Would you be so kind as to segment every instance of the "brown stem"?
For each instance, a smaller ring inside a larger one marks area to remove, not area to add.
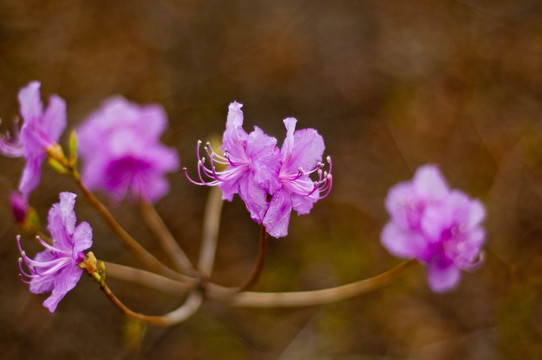
[[[190,285],[184,282],[180,282],[148,271],[118,264],[104,261],[107,272],[107,276],[113,278],[138,284],[149,288],[167,293],[177,294],[193,290],[197,284],[194,280]]]
[[[222,196],[222,191],[217,187],[213,187],[210,191],[208,197],[205,210],[203,224],[202,244],[198,263],[198,267],[201,277],[205,279],[209,279],[211,275],[216,253],[218,234],[222,207],[223,203]]]
[[[267,238],[267,233],[265,227],[263,224],[260,227],[260,243],[258,257],[256,263],[250,276],[245,282],[244,284],[239,287],[238,292],[241,292],[249,289],[257,283],[261,274],[263,267],[265,259],[266,252]]]
[[[212,283],[204,284],[207,298],[225,302],[233,306],[259,308],[277,308],[311,306],[331,303],[353,297],[376,290],[384,286],[399,276],[407,269],[418,262],[414,260],[408,260],[385,272],[370,278],[339,286],[325,289],[304,291],[271,293],[267,292],[236,292],[235,289],[225,287]],[[185,285],[177,281],[143,270],[107,263],[108,276],[134,282],[154,289],[175,294],[185,290]]]
[[[271,293],[259,292],[243,292],[232,295],[231,290],[218,287],[210,283],[206,294],[211,298],[228,301],[229,305],[241,307],[270,308],[296,307],[322,305],[335,302],[360,295],[377,289],[387,284],[401,274],[409,267],[417,263],[417,260],[408,260],[395,267],[385,272],[374,277],[344,285],[331,288],[310,291],[288,292]]]
[[[185,302],[177,309],[162,316],[152,316],[134,312],[121,302],[112,292],[103,280],[100,284],[100,288],[104,293],[125,315],[147,323],[159,326],[171,326],[179,323],[185,320],[195,313],[201,305],[203,297],[199,291],[194,291],[189,294]]]
[[[137,257],[152,270],[159,272],[169,277],[183,281],[191,281],[192,278],[175,271],[166,266],[150,253],[125,231],[123,227],[116,221],[109,211],[94,195],[82,182],[80,178],[74,173],[73,177],[76,183],[91,203],[99,212],[110,227],[119,237],[128,248],[130,248]]]
[[[186,254],[182,249],[156,210],[153,204],[147,201],[143,200],[138,204],[144,220],[152,231],[154,232],[166,254],[172,259],[177,269],[178,270],[187,274],[194,275],[196,274],[195,270]]]

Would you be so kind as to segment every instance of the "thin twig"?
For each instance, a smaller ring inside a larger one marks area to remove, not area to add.
[[[267,233],[265,228],[262,223],[260,227],[260,243],[258,257],[255,265],[251,274],[244,284],[239,287],[238,292],[246,291],[255,285],[259,279],[262,271],[265,259],[266,251],[267,237]]]
[[[114,263],[103,261],[107,270],[107,276],[113,278],[141,285],[156,290],[167,293],[178,294],[192,290],[196,287],[197,282],[193,280],[193,284],[189,284],[168,278],[148,271]]]
[[[174,271],[165,265],[150,253],[125,231],[123,227],[118,223],[108,210],[94,195],[84,184],[79,177],[73,176],[74,180],[93,206],[96,208],[110,227],[119,237],[128,248],[130,248],[137,257],[152,270],[159,272],[171,278],[183,281],[191,281],[192,278]]]
[[[271,293],[267,292],[237,292],[235,288],[224,287],[213,283],[204,283],[206,296],[211,299],[227,303],[233,306],[240,307],[265,308],[277,308],[311,306],[326,304],[350,298],[379,289],[398,277],[407,269],[418,262],[414,260],[408,260],[385,272],[370,278],[339,286],[325,289],[304,291]],[[140,284],[158,290],[175,294],[184,290],[186,285],[177,281],[143,270],[107,263],[107,275],[116,278]]]
[[[199,291],[192,291],[188,296],[185,302],[177,309],[162,316],[152,316],[134,312],[125,305],[114,295],[105,282],[100,283],[100,288],[104,293],[125,315],[147,323],[159,326],[171,326],[179,323],[187,319],[198,310],[202,303],[203,297]]]
[[[153,204],[147,201],[143,200],[139,202],[139,208],[144,220],[152,231],[154,232],[166,254],[172,259],[177,269],[182,272],[191,275],[195,275],[195,270],[191,262],[174,237],[171,233],[161,217],[156,210]]]
[[[231,306],[261,308],[278,308],[293,307],[312,306],[326,304],[335,302],[360,295],[377,289],[387,284],[401,274],[409,267],[417,263],[417,260],[409,260],[402,263],[394,268],[376,276],[344,285],[320,290],[292,292],[279,292],[275,293],[257,292],[244,292],[232,294],[231,289],[225,288],[212,284],[208,284],[207,295],[211,298],[228,302]]]
[[[213,187],[210,191],[208,197],[205,210],[203,222],[203,229],[202,242],[198,264],[198,267],[201,277],[205,279],[209,279],[211,275],[216,253],[217,244],[221,213],[223,203],[222,196],[222,192],[218,187]]]

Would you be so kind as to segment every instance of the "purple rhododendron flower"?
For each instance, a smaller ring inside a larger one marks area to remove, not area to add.
[[[398,184],[391,188],[385,201],[386,208],[391,218],[390,222],[384,227],[381,237],[382,244],[393,254],[399,257],[417,259],[426,265],[428,273],[428,284],[434,292],[448,291],[456,286],[460,277],[460,270],[472,270],[481,263],[481,249],[486,235],[481,225],[485,215],[484,207],[478,200],[472,199],[459,190],[450,190],[436,166],[427,165],[418,169],[412,181]]]
[[[326,196],[331,188],[331,174],[322,171],[323,164],[321,163],[324,146],[323,138],[313,129],[306,129],[295,131],[296,120],[292,118],[284,119],[287,130],[286,138],[281,151],[276,147],[277,140],[267,135],[257,127],[248,135],[242,128],[243,120],[242,105],[234,101],[229,107],[226,128],[221,149],[224,155],[220,155],[214,151],[208,142],[204,149],[210,160],[210,167],[205,166],[205,158],[200,156],[201,142],[198,142],[198,171],[200,182],[187,178],[196,185],[219,186],[223,192],[223,199],[231,201],[235,193],[240,195],[255,222],[264,224],[269,234],[275,237],[286,236],[292,208],[300,214],[307,214],[317,200]],[[319,176],[318,181],[312,181],[308,175],[316,171]],[[225,170],[217,171],[217,165],[226,166]],[[327,162],[331,164],[331,160],[328,156]]]
[[[49,100],[49,105],[45,111],[43,111],[43,106],[40,96],[40,83],[34,81],[19,91],[18,97],[20,105],[20,112],[24,121],[23,122],[20,132],[16,129],[13,139],[8,136],[4,138],[0,139],[0,152],[6,156],[13,157],[23,157],[27,160],[18,189],[26,200],[30,194],[39,184],[41,175],[41,165],[46,156],[46,149],[54,145],[60,137],[66,126],[66,105],[63,99],[56,95],[52,95]]]
[[[163,109],[159,105],[139,106],[129,102],[121,97],[115,97],[105,102],[101,109],[93,113],[79,129],[78,133],[80,154],[84,161],[84,167],[82,173],[83,180],[90,189],[103,191],[107,193],[116,201],[120,201],[129,193],[135,198],[140,197],[152,202],[156,201],[169,191],[169,185],[164,173],[177,170],[179,165],[179,159],[176,151],[161,144],[159,138],[167,126],[167,117]]]
[[[329,173],[322,171],[323,163],[321,163],[323,153],[325,148],[323,138],[313,129],[295,130],[297,120],[293,118],[283,120],[287,130],[286,138],[283,144],[280,155],[281,165],[278,175],[280,186],[273,194],[263,222],[269,234],[275,237],[282,237],[287,235],[289,221],[292,209],[300,215],[309,213],[316,201],[328,195],[332,185],[331,166],[331,160],[328,156],[327,161],[330,165]],[[309,176],[313,172],[318,172],[319,180],[314,183]]]
[[[198,142],[198,171],[201,182],[196,182],[190,179],[194,183],[199,185],[218,186],[222,189],[224,200],[232,201],[234,195],[238,194],[244,202],[253,220],[258,223],[262,222],[268,207],[267,194],[279,188],[278,178],[277,176],[280,165],[278,158],[279,151],[276,147],[277,140],[267,135],[257,127],[248,135],[242,128],[243,120],[242,104],[233,101],[230,105],[221,149],[224,157],[215,152],[208,142],[205,150],[211,161],[210,169],[205,166],[204,159],[200,157],[199,149],[202,142]],[[215,169],[216,164],[227,166],[225,170],[219,172]],[[211,181],[207,181],[203,178],[208,177]]]
[[[84,251],[92,246],[92,229],[87,222],[82,222],[76,227],[76,216],[74,210],[76,194],[64,192],[60,195],[60,202],[53,205],[48,214],[48,227],[53,243],[51,246],[38,237],[38,240],[46,249],[36,255],[34,259],[30,259],[21,248],[20,236],[17,237],[18,246],[22,256],[19,260],[19,266],[22,274],[21,279],[30,285],[30,291],[36,294],[40,293],[51,292],[50,296],[42,303],[52,314],[61,300],[67,292],[74,288],[84,271],[77,265],[84,260]],[[23,260],[26,265],[28,272],[22,266]],[[29,279],[25,280],[22,275]]]

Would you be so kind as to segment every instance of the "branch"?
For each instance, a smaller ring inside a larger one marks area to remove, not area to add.
[[[82,182],[75,172],[73,178],[81,190],[92,204],[99,212],[110,227],[119,237],[127,247],[129,247],[138,258],[151,269],[157,271],[174,279],[185,281],[191,281],[192,278],[174,271],[165,265],[150,253],[125,231],[123,227],[116,221],[109,211],[94,195]]]
[[[198,267],[202,278],[206,279],[210,278],[215,258],[220,220],[223,201],[221,196],[222,192],[219,188],[213,187],[209,193],[204,215],[203,226],[202,244],[198,263]]]
[[[138,313],[130,309],[119,300],[110,289],[105,281],[107,267],[103,261],[98,262],[93,252],[86,253],[85,258],[78,266],[97,282],[100,288],[113,304],[121,310],[125,315],[144,322],[159,326],[171,326],[176,324],[185,320],[197,311],[201,305],[203,298],[201,292],[195,289],[190,292],[183,305],[173,311],[161,316],[152,316]],[[130,273],[137,274],[137,271],[127,270],[131,268],[115,265],[112,268],[116,268],[117,272],[126,275]],[[148,280],[152,285],[152,274],[145,274]],[[163,278],[169,281],[170,285],[174,280]],[[131,279],[137,281],[137,277]]]
[[[231,289],[212,284],[208,284],[207,293],[209,297],[214,299],[228,302],[232,306],[242,307],[265,308],[279,308],[292,307],[313,306],[331,303],[350,298],[375,290],[387,284],[401,274],[408,268],[417,263],[417,260],[409,260],[402,263],[394,268],[374,277],[344,285],[320,290],[292,292],[279,292],[275,293],[267,292],[244,292],[232,294]]]
[[[265,308],[278,308],[312,306],[326,304],[350,298],[376,290],[386,285],[399,276],[407,269],[417,263],[417,260],[408,260],[385,272],[370,278],[339,286],[325,289],[293,292],[238,292],[238,289],[225,287],[212,283],[202,284],[206,290],[205,294],[208,298],[226,303],[233,306],[240,307]],[[107,263],[108,276],[136,283],[154,289],[175,294],[181,291],[186,291],[186,284],[143,270]]]
[[[177,269],[178,270],[187,274],[195,275],[196,273],[189,259],[167,227],[163,220],[157,212],[153,204],[147,201],[143,200],[139,202],[139,208],[142,214],[143,219],[152,231],[154,232],[166,254],[172,259]]]
[[[254,286],[257,282],[261,274],[265,260],[267,239],[267,233],[265,228],[262,224],[260,227],[260,243],[258,257],[256,263],[250,276],[245,282],[244,284],[239,287],[238,291],[241,292],[249,289]]]
[[[109,262],[104,261],[107,271],[107,276],[117,279],[141,285],[156,290],[167,293],[177,294],[188,291],[193,290],[197,284],[194,280],[192,284],[189,284],[175,280],[144,270]]]

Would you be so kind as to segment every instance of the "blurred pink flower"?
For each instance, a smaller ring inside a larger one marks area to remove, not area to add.
[[[448,291],[456,286],[460,277],[460,270],[472,270],[481,263],[481,249],[486,235],[481,225],[485,215],[485,209],[479,201],[471,199],[461,191],[449,189],[436,166],[427,165],[418,169],[412,181],[398,184],[391,188],[385,201],[386,208],[391,218],[383,230],[381,236],[382,244],[394,255],[404,258],[415,258],[427,266],[429,285],[434,292]]]
[[[78,129],[79,151],[84,163],[82,178],[86,185],[92,190],[100,190],[106,192],[116,201],[120,201],[128,194],[135,198],[143,198],[152,202],[156,201],[169,191],[169,183],[165,177],[165,173],[177,170],[179,165],[179,159],[176,151],[161,144],[159,138],[167,126],[167,117],[163,109],[159,105],[139,106],[129,102],[120,96],[108,100],[104,103],[101,109],[91,114],[84,124]]]

